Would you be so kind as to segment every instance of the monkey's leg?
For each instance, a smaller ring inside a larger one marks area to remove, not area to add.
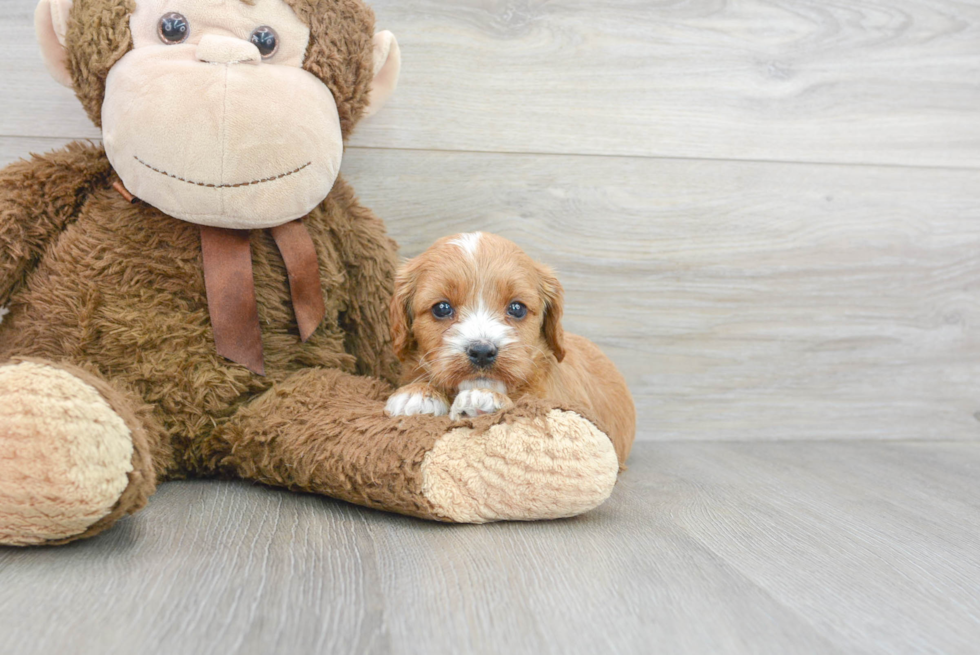
[[[208,446],[215,466],[248,479],[293,489],[319,493],[367,506],[442,521],[477,523],[499,520],[537,520],[577,515],[598,506],[609,496],[616,481],[619,463],[611,440],[581,415],[529,399],[502,413],[454,423],[447,418],[427,416],[386,417],[383,404],[391,389],[384,383],[329,370],[315,369],[298,373],[244,407],[219,431]]]
[[[152,459],[152,438],[161,438],[159,433],[147,429],[147,411],[138,398],[85,370],[71,365],[24,359],[0,364],[0,544],[18,546],[62,543],[94,535],[111,526],[121,517],[143,507],[157,482]]]

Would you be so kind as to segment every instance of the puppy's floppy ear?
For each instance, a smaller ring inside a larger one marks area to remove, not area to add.
[[[394,293],[390,305],[390,320],[393,345],[396,355],[400,361],[404,361],[407,356],[416,346],[414,335],[412,329],[412,304],[418,280],[418,267],[413,260],[404,264],[399,270],[396,276]]]
[[[564,334],[561,322],[563,312],[564,292],[561,284],[551,269],[542,265],[538,265],[541,287],[541,293],[545,303],[543,311],[544,315],[542,328],[546,342],[559,363],[565,358],[564,339]]]

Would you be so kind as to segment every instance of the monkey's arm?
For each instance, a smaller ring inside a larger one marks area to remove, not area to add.
[[[73,142],[63,149],[17,162],[0,171],[0,307],[6,305],[13,293],[18,290],[47,247],[75,217],[86,197],[93,187],[106,181],[111,172],[111,167],[101,147]]]
[[[394,286],[394,277],[397,266],[397,244],[387,236],[383,222],[369,210],[359,205],[343,179],[339,179],[333,195],[343,212],[334,221],[334,239],[346,271],[348,305],[342,317],[342,324],[346,333],[345,346],[347,351],[357,357],[357,373],[382,378],[393,384],[398,382],[399,365],[392,348],[388,307]]]
[[[219,426],[201,447],[214,469],[265,484],[322,494],[371,507],[441,521],[476,523],[501,520],[536,520],[574,516],[598,506],[611,494],[620,466],[611,440],[583,415],[558,407],[557,403],[524,396],[506,411],[452,423],[448,417],[420,416],[384,416],[384,405],[391,388],[379,380],[346,374],[335,369],[311,368],[298,371],[240,409],[229,421]]]

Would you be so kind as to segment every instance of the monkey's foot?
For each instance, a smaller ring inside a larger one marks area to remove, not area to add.
[[[504,520],[528,520],[553,519],[578,515],[597,507],[609,497],[617,479],[619,464],[615,450],[608,436],[579,414],[558,409],[553,409],[537,419],[526,418],[499,423],[481,431],[473,427],[458,427],[437,440],[421,462],[422,494],[431,504],[435,517],[455,522],[476,523]]]
[[[22,361],[0,366],[0,544],[18,546],[58,543],[93,534],[109,526],[119,517],[146,503],[146,471],[134,471],[134,445],[131,427],[113,408],[103,394],[111,389],[96,390],[105,384],[82,371],[70,372],[64,367],[37,361]]]

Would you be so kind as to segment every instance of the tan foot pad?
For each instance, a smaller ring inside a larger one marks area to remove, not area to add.
[[[438,440],[422,462],[423,494],[443,517],[454,522],[477,523],[504,520],[538,520],[574,516],[595,508],[609,497],[615,484],[619,468],[618,459],[610,439],[590,422],[575,413],[555,409],[548,413],[545,421],[519,422],[496,425],[479,435],[470,427],[457,428]]]
[[[0,544],[29,545],[68,538],[77,535],[109,513],[128,485],[128,474],[132,469],[133,445],[129,428],[95,389],[67,372],[54,367],[31,361],[0,367]]]

